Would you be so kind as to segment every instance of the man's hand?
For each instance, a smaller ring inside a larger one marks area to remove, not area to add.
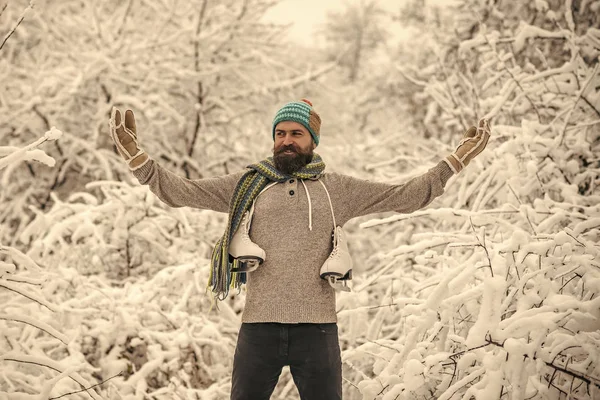
[[[445,161],[446,161],[454,173],[458,173],[467,166],[472,159],[480,153],[481,153],[486,146],[491,134],[491,128],[488,119],[484,118],[479,121],[478,128],[472,126],[467,130],[454,153],[446,157]]]
[[[131,170],[136,170],[145,164],[150,159],[144,151],[138,144],[135,120],[132,110],[126,110],[124,124],[119,110],[113,107],[109,123],[110,133],[119,153],[125,160]]]

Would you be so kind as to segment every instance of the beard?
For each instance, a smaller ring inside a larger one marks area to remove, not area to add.
[[[273,158],[275,166],[280,172],[286,175],[291,175],[300,170],[311,162],[313,157],[313,149],[310,147],[305,150],[296,148],[292,145],[288,146],[282,146],[276,150],[274,150],[274,156]],[[285,150],[291,150],[293,154],[285,154]]]

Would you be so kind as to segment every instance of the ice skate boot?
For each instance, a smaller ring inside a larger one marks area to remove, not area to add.
[[[252,242],[249,236],[250,222],[251,217],[247,211],[244,215],[236,232],[233,236],[229,248],[229,252],[230,258],[234,258],[238,260],[238,266],[231,269],[231,272],[242,273],[250,272],[256,270],[259,265],[263,263],[266,257],[265,251],[256,244]]]
[[[349,253],[345,233],[341,227],[337,226],[334,232],[333,249],[330,255],[323,265],[320,270],[320,277],[328,281],[329,284],[336,290],[350,292],[351,290],[349,286],[347,286],[347,281],[352,279],[352,268],[353,266],[352,259]]]

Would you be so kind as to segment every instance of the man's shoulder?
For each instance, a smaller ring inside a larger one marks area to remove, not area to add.
[[[333,182],[331,183],[338,182],[343,179],[346,175],[336,172],[323,172],[320,176],[320,178],[324,183]]]
[[[357,180],[353,176],[346,174],[338,172],[325,172],[321,175],[320,179],[325,185],[326,187],[331,188],[337,191],[343,190],[347,190],[354,186],[353,183]]]
[[[244,174],[248,172],[247,168],[242,170],[238,170],[221,175],[217,176],[214,176],[214,178],[218,178],[231,179],[235,180],[236,179],[240,179]]]
[[[352,177],[349,175],[334,171],[325,171],[321,174],[321,178],[324,179],[338,179],[346,177]]]
[[[358,178],[352,175],[347,174],[333,171],[334,172],[324,172],[321,176],[325,184],[329,181],[334,182],[339,182],[341,183],[349,181],[362,181],[366,179],[364,179]]]

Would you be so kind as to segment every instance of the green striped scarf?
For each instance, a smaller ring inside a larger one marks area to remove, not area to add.
[[[238,182],[230,202],[228,224],[224,234],[218,241],[213,249],[208,287],[212,287],[214,300],[223,300],[227,297],[230,287],[240,289],[242,284],[246,283],[246,273],[231,273],[231,267],[237,267],[238,260],[229,261],[229,245],[233,235],[237,230],[245,212],[250,209],[253,201],[264,187],[271,182],[284,182],[292,176],[301,179],[311,179],[318,178],[325,169],[325,165],[320,156],[314,152],[312,161],[299,171],[291,175],[284,175],[276,169],[272,157],[248,166],[250,170],[244,174]]]

